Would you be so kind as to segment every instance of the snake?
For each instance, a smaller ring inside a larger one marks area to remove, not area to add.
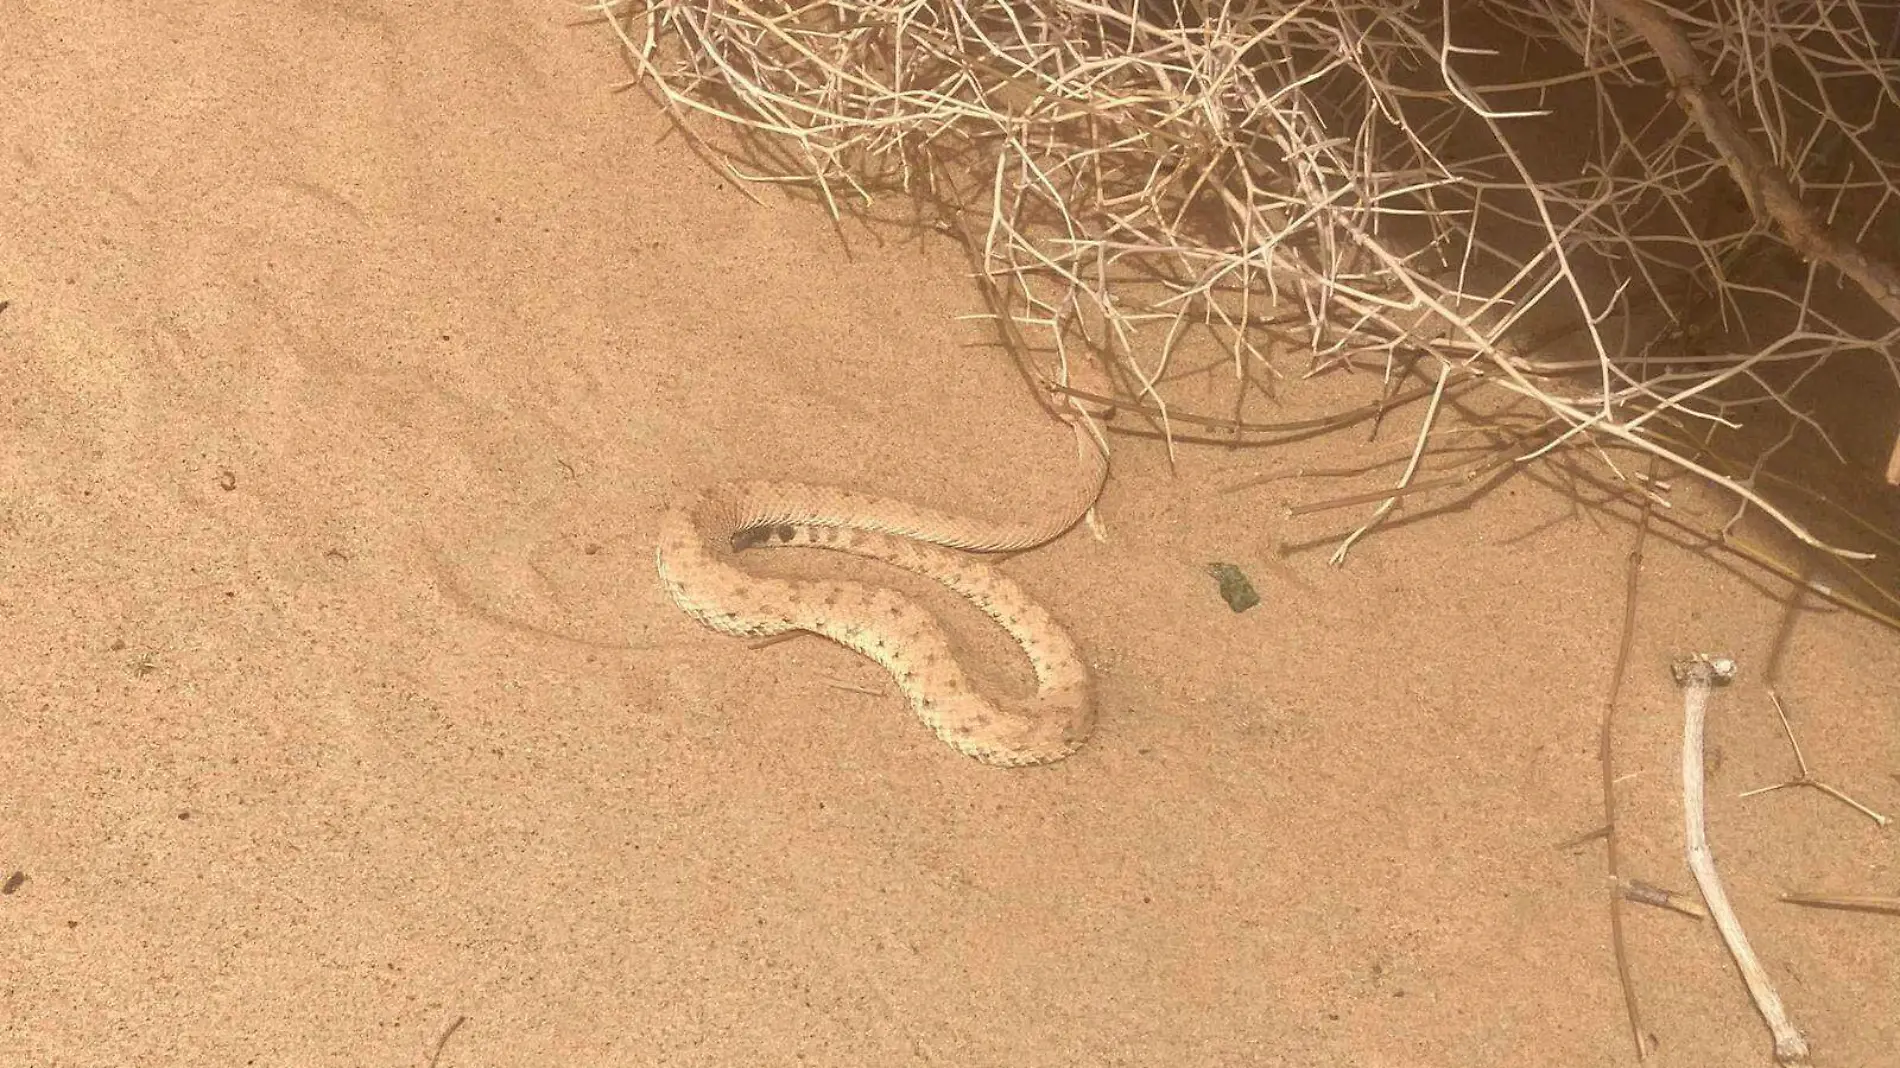
[[[793,481],[741,480],[714,484],[670,502],[659,523],[655,558],[661,583],[673,602],[689,616],[718,633],[765,639],[800,631],[823,636],[873,660],[890,674],[915,715],[949,746],[985,764],[1007,768],[1049,764],[1078,752],[1092,733],[1096,716],[1092,676],[1073,638],[1025,589],[985,559],[1041,547],[1070,530],[1094,507],[1107,478],[1107,456],[1082,419],[1065,417],[1075,433],[1080,478],[1040,515],[1012,521],[975,518],[836,486]],[[1028,658],[1036,683],[1029,696],[992,700],[973,687],[936,616],[891,587],[847,580],[794,580],[749,572],[736,561],[749,550],[801,547],[827,550],[872,559],[936,581],[977,607],[1005,631]]]

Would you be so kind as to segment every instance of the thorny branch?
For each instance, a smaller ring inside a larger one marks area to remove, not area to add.
[[[1030,0],[1004,5],[848,0],[822,2],[582,0],[612,22],[641,78],[695,139],[708,118],[741,134],[735,178],[808,184],[834,214],[896,189],[943,213],[942,228],[963,235],[983,284],[1047,382],[1068,383],[1079,360],[1098,361],[1123,401],[1153,412],[1172,449],[1175,423],[1209,418],[1183,410],[1216,351],[1235,388],[1232,424],[1247,422],[1244,402],[1302,376],[1375,368],[1381,393],[1423,357],[1459,370],[1496,395],[1540,407],[1555,423],[1547,448],[1581,448],[1645,495],[1628,462],[1647,455],[1695,476],[1808,545],[1850,560],[1868,554],[1823,539],[1764,477],[1766,461],[1799,437],[1838,453],[1811,386],[1835,360],[1876,357],[1900,384],[1900,282],[1868,243],[1900,215],[1900,162],[1879,130],[1900,119],[1900,63],[1887,35],[1849,0],[1820,5],[1701,0],[1664,8],[1639,0],[1490,0],[1469,4],[1356,0]],[[1885,325],[1840,310],[1822,265],[1855,280]],[[1656,65],[1683,106],[1667,108]],[[1510,54],[1481,46],[1509,38]]]
[[[1870,252],[1851,236],[1826,224],[1810,209],[1784,173],[1740,123],[1720,95],[1688,39],[1671,18],[1651,8],[1644,0],[1599,0],[1641,36],[1665,68],[1682,106],[1719,152],[1760,224],[1777,227],[1790,246],[1806,260],[1826,262],[1859,285],[1895,322],[1900,325],[1900,268]],[[1900,436],[1896,439],[1884,471],[1889,485],[1900,485]]]

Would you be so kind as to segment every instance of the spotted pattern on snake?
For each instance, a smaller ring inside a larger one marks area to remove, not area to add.
[[[1013,767],[1050,763],[1077,752],[1093,731],[1095,712],[1091,675],[1070,635],[1022,587],[974,554],[1016,553],[1051,541],[1075,525],[1097,500],[1107,474],[1107,457],[1082,421],[1072,420],[1081,472],[1072,491],[1042,516],[1023,522],[992,522],[829,486],[792,482],[742,481],[712,486],[669,508],[661,521],[656,556],[660,581],[679,608],[708,627],[733,636],[765,637],[801,630],[827,637],[874,660],[891,674],[915,714],[947,744],[986,764]],[[1035,692],[1024,699],[990,700],[973,689],[938,621],[925,609],[893,589],[844,580],[793,580],[757,575],[730,562],[736,552],[781,547],[812,547],[867,557],[936,580],[989,615],[1021,646],[1035,674]]]

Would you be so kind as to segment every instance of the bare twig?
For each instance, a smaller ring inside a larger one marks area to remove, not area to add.
[[[459,1014],[445,1029],[439,1037],[427,1062],[427,1068],[435,1068],[449,1040],[466,1021],[467,1017]]]
[[[1559,850],[1569,850],[1608,837],[1610,829],[1607,825],[1586,831],[1558,843],[1555,848]]]
[[[1817,779],[1812,775],[1792,728],[1778,694],[1770,688],[1769,695],[1796,759],[1799,771],[1798,778],[1744,792],[1739,796],[1746,798],[1786,788],[1802,786],[1812,787],[1855,809],[1884,828],[1890,822],[1889,817],[1874,810],[1854,799],[1832,785]]]
[[[1732,659],[1699,655],[1678,660],[1672,669],[1685,697],[1685,718],[1682,763],[1683,796],[1688,863],[1724,941],[1740,969],[1750,994],[1773,1034],[1775,1057],[1780,1064],[1805,1063],[1809,1055],[1808,1043],[1792,1023],[1741,926],[1718,875],[1706,831],[1704,796],[1703,750],[1707,705],[1712,687],[1730,681],[1735,671]]]
[[[1620,843],[1617,834],[1617,802],[1614,751],[1614,727],[1634,636],[1644,552],[1649,532],[1651,505],[1646,497],[1626,567],[1625,602],[1617,651],[1599,732],[1599,759],[1601,771],[1601,793],[1604,823],[1606,879],[1610,886],[1620,888],[1626,883],[1621,871]],[[1613,956],[1629,1024],[1639,1060],[1647,1060],[1651,1041],[1644,1027],[1628,961],[1622,907],[1624,897],[1619,893],[1610,895],[1609,906]],[[1657,466],[1652,459],[1649,475],[1654,478]]]
[[[1623,898],[1633,902],[1668,909],[1693,918],[1702,919],[1707,917],[1707,912],[1684,894],[1630,878],[1623,884],[1621,892]]]
[[[1861,911],[1900,915],[1900,897],[1893,896],[1845,895],[1828,895],[1812,893],[1789,893],[1780,897],[1783,902],[1811,907],[1857,911]]]
[[[1500,452],[1456,474],[1420,481],[1414,481],[1387,489],[1289,506],[1284,510],[1289,517],[1298,517],[1334,509],[1385,500],[1392,501],[1405,497],[1440,489],[1470,485],[1482,476],[1504,467],[1520,458],[1516,453]]]
[[[1393,495],[1387,497],[1368,520],[1346,537],[1330,559],[1332,565],[1340,567],[1354,542],[1384,519],[1399,501],[1398,493],[1404,491],[1416,473],[1439,410],[1440,402],[1452,369],[1447,365],[1441,368],[1431,401],[1422,421],[1415,447]]]

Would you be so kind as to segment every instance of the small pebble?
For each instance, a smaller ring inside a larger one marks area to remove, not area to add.
[[[1235,565],[1224,563],[1208,564],[1207,571],[1218,580],[1220,594],[1233,612],[1242,613],[1260,603],[1260,597],[1243,572]]]

